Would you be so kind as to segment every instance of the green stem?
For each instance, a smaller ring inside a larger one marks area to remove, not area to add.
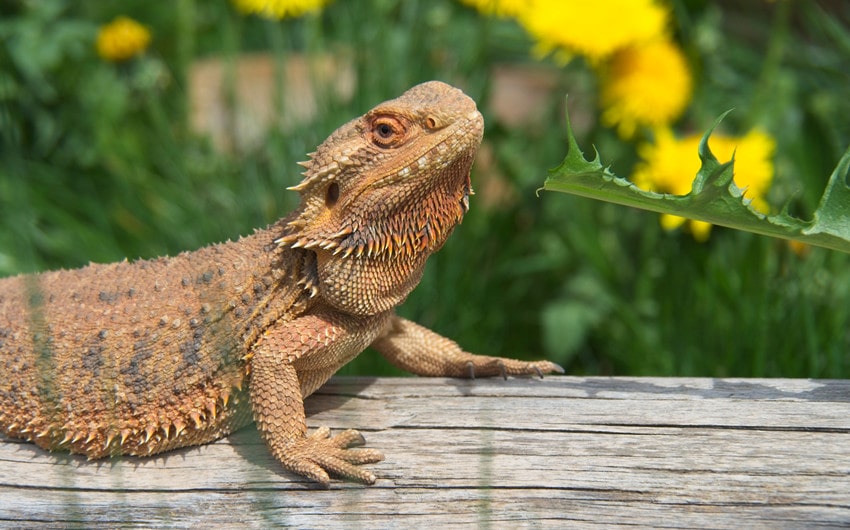
[[[224,137],[224,144],[238,154],[239,148],[236,135],[237,97],[236,80],[236,69],[239,56],[239,46],[241,38],[241,18],[230,10],[225,18],[222,35],[224,57],[222,87],[223,112],[225,125],[223,131]]]
[[[284,40],[283,25],[282,21],[271,20],[267,20],[265,24],[266,30],[274,60],[273,101],[274,120],[272,126],[279,129],[281,125],[284,111],[284,92],[286,83],[287,61],[287,52]]]
[[[786,46],[788,41],[791,7],[791,0],[779,0],[776,4],[776,8],[770,38],[760,74],[754,92],[753,102],[750,106],[749,119],[750,124],[759,123],[764,116],[770,114],[769,105],[776,99],[774,96]]]
[[[178,86],[182,87],[181,96],[178,101],[178,106],[176,114],[178,122],[175,126],[182,137],[187,131],[188,114],[190,108],[189,99],[188,76],[195,49],[195,6],[193,0],[179,0],[176,5],[176,48],[174,73]]]

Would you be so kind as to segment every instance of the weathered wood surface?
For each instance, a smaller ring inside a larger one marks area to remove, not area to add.
[[[368,445],[383,450],[387,460],[370,468],[381,478],[373,487],[337,482],[326,492],[278,469],[252,427],[216,443],[147,459],[131,458],[94,462],[66,455],[46,453],[32,445],[0,438],[0,526],[268,527],[282,525],[304,528],[393,528],[431,525],[512,528],[603,526],[812,528],[850,526],[850,381],[547,377],[543,380],[482,380],[338,378],[307,401],[310,426],[357,427],[367,436]]]

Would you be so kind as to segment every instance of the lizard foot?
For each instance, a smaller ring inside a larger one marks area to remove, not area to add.
[[[320,427],[310,435],[297,441],[286,449],[281,461],[285,468],[315,481],[324,487],[328,487],[330,481],[329,474],[372,485],[377,480],[373,473],[358,467],[359,465],[378,462],[384,459],[383,454],[374,449],[349,449],[349,447],[366,443],[363,437],[357,430],[349,429],[331,438],[329,427]]]
[[[560,366],[549,361],[540,361],[532,362],[513,359],[480,355],[470,355],[469,359],[466,363],[469,378],[484,377],[501,376],[506,379],[508,375],[535,375],[542,378],[544,374],[551,373],[564,373],[564,369]]]

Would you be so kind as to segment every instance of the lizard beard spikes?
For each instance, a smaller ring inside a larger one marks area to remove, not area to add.
[[[292,232],[278,239],[278,244],[292,248],[320,249],[345,258],[351,256],[387,260],[398,258],[405,259],[424,252],[429,254],[439,249],[469,209],[469,196],[472,192],[467,172],[464,185],[454,189],[441,187],[422,197],[415,195],[400,203],[395,210],[377,218],[369,215],[351,215],[341,228],[330,234],[317,229],[303,218],[291,221],[286,225]]]

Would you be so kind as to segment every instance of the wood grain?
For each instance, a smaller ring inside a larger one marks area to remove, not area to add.
[[[382,450],[387,460],[370,467],[380,478],[372,488],[336,481],[330,490],[318,490],[306,481],[281,471],[251,427],[216,443],[149,458],[131,458],[90,462],[81,457],[47,453],[32,445],[0,437],[0,526],[268,527],[278,525],[308,528],[392,528],[430,525],[501,528],[594,527],[618,525],[687,528],[718,527],[838,527],[850,525],[850,381],[549,377],[545,379],[465,380],[410,378],[336,378],[307,401],[310,427],[359,428],[370,446]]]

